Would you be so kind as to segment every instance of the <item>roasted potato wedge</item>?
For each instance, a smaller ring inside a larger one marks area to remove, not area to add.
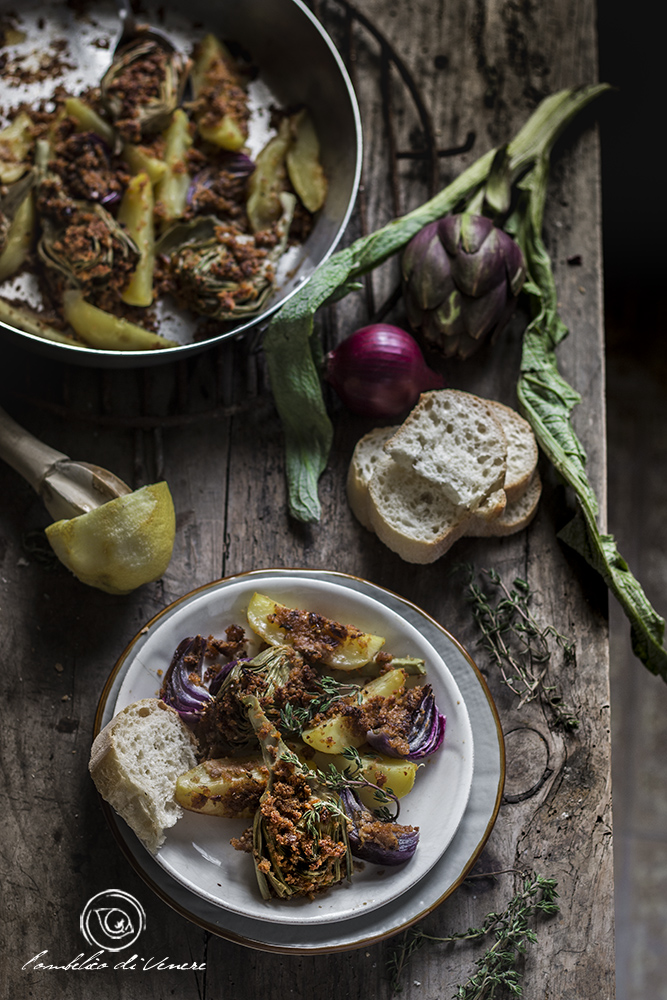
[[[356,669],[371,661],[385,642],[385,638],[362,632],[354,626],[343,625],[312,612],[290,609],[278,604],[265,595],[255,593],[249,605],[247,613],[249,623],[255,632],[272,645],[291,644],[297,649],[307,647],[311,657],[314,651],[323,664],[332,668],[347,671]]]
[[[365,743],[365,735],[355,734],[347,718],[343,715],[336,715],[315,726],[305,730],[301,734],[303,741],[314,749],[326,754],[341,754],[346,747],[350,746],[358,748]],[[403,691],[405,686],[406,674],[403,669],[389,671],[366,684],[361,690],[362,703],[369,698],[379,696],[385,698]]]
[[[259,799],[267,784],[268,771],[259,756],[253,757],[209,759],[177,778],[175,800],[185,809],[203,814],[231,818],[252,818],[257,808]]]
[[[327,179],[319,159],[320,153],[320,146],[313,122],[305,108],[291,119],[291,129],[293,140],[286,154],[286,166],[291,183],[306,209],[314,214],[323,206],[327,192]]]

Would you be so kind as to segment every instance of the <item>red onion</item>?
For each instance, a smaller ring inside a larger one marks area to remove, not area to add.
[[[348,834],[351,852],[356,858],[384,866],[395,866],[410,860],[416,851],[419,840],[419,828],[402,825],[392,821],[382,823],[366,809],[350,786],[340,790],[341,804],[349,821]]]
[[[207,642],[201,635],[184,638],[176,649],[162,685],[161,699],[176,710],[186,724],[195,723],[199,718],[206,704],[213,699],[203,683],[195,683],[192,678],[193,673],[203,681],[203,665]],[[196,666],[192,663],[194,658]]]
[[[444,387],[442,376],[428,368],[415,338],[401,328],[386,323],[377,323],[359,329],[326,356],[325,378],[333,387],[343,402],[352,412],[364,416],[391,418],[403,413],[415,404],[421,392]]]
[[[444,741],[446,718],[438,709],[431,686],[427,684],[423,689],[423,696],[413,714],[409,731],[406,735],[408,746],[408,753],[397,752],[390,735],[381,728],[369,731],[366,736],[369,745],[386,756],[402,758],[416,762],[438,750]]]

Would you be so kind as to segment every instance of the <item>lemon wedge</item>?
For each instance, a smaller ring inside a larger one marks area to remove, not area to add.
[[[73,518],[58,521],[46,528],[46,535],[57,557],[82,582],[112,594],[125,594],[146,583],[157,579],[166,571],[171,558],[175,536],[175,514],[172,498],[166,482],[160,482],[113,499],[93,510]]]

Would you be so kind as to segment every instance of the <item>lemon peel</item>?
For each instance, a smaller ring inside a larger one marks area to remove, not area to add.
[[[146,486],[126,495],[113,499],[91,511],[70,519],[59,520],[46,529],[46,536],[59,560],[82,582],[112,594],[125,594],[162,576],[170,562],[175,536],[175,515],[172,497],[166,481]]]

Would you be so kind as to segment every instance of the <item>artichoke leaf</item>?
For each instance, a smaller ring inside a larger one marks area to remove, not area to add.
[[[240,701],[243,694],[250,688],[260,695],[271,717],[278,717],[278,712],[271,704],[275,691],[286,683],[294,663],[294,654],[289,646],[271,646],[256,655],[252,660],[238,660],[231,668],[224,678],[212,702],[206,705],[198,735],[201,750],[208,756],[218,757],[224,754],[250,753],[256,746],[256,739],[253,728]]]

